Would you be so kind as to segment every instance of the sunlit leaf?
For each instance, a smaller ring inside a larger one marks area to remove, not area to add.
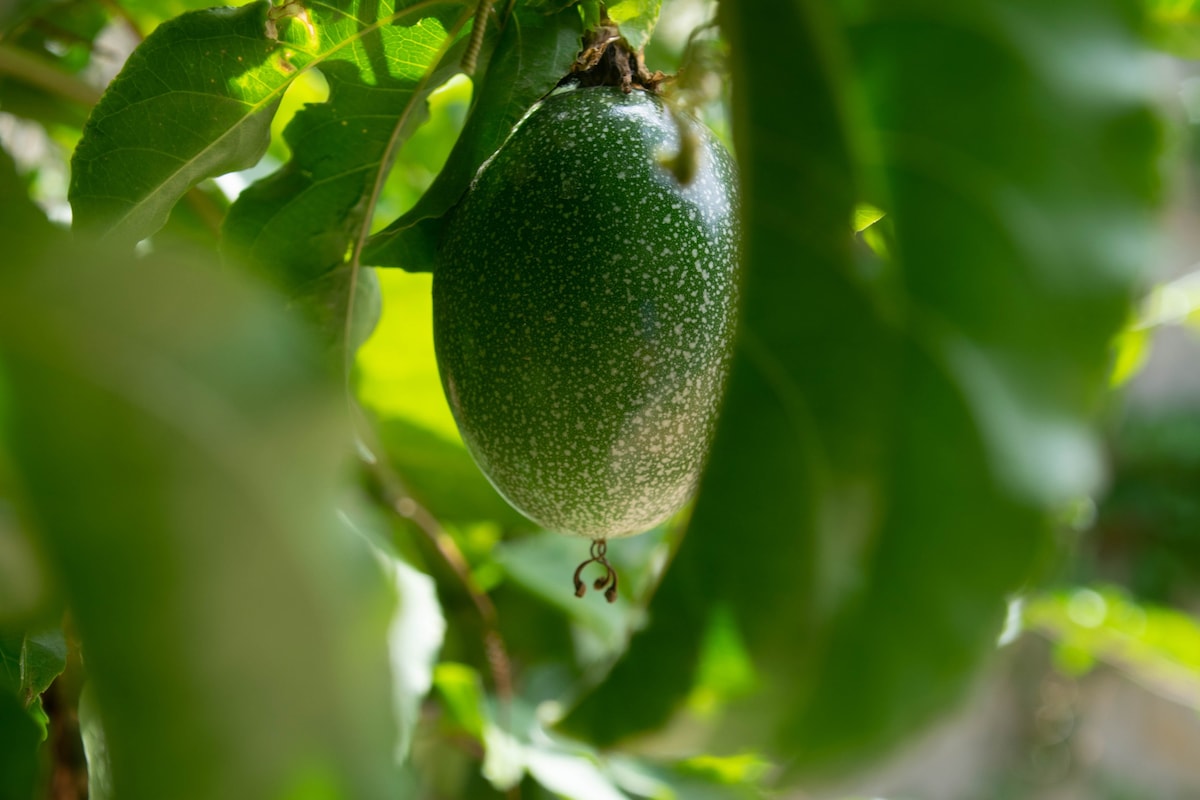
[[[447,27],[433,12],[450,13],[449,5],[402,1],[384,6],[353,3],[348,8],[292,3],[274,8],[262,1],[239,8],[189,12],[161,26],[135,51],[93,112],[74,157],[71,199],[77,227],[126,243],[142,239],[160,228],[179,197],[202,179],[254,165],[268,146],[271,118],[289,82],[303,69],[322,68],[331,86],[332,103],[319,106],[296,126],[294,138],[356,136],[368,162],[373,148],[385,145],[416,84],[427,71],[430,46],[436,51]],[[361,104],[379,91],[390,92],[390,113],[383,113],[383,143],[374,123],[363,133]],[[333,102],[347,104],[356,121],[327,117]],[[411,63],[398,48],[414,44]],[[329,242],[316,255],[327,254]],[[322,120],[332,126],[320,131]]]
[[[40,736],[37,726],[14,695],[0,689],[0,796],[17,800],[34,800],[39,781],[39,765],[37,754]]]
[[[1200,624],[1189,615],[1173,609],[1136,602],[1121,590],[1112,587],[1080,588],[1034,598],[1024,605],[1023,616],[1028,628],[1050,638],[1059,647],[1060,663],[1069,662],[1081,666],[1075,672],[1085,672],[1097,661],[1121,670],[1137,680],[1139,684],[1178,703],[1200,710]]]
[[[884,216],[884,212],[867,203],[858,203],[854,209],[853,224],[853,229],[857,232],[861,232],[867,229]]]
[[[1200,59],[1200,3],[1195,0],[1142,0],[1149,17],[1149,31],[1151,40],[1155,46],[1171,54],[1189,59]]]
[[[466,20],[461,4],[398,3],[399,11],[362,6],[361,18],[323,19],[315,10],[313,23],[322,34],[318,49],[328,51],[318,64],[330,88],[327,102],[308,105],[294,116],[283,135],[293,157],[281,169],[241,192],[223,226],[223,248],[240,261],[258,266],[291,287],[307,283],[338,266],[365,235],[366,215],[386,176],[387,160],[394,156],[396,149],[426,117],[426,96],[458,70],[458,58],[446,56]],[[375,23],[375,16],[390,20],[388,25]],[[357,32],[363,29],[375,29],[370,35]]]
[[[622,35],[636,51],[643,48],[653,31],[658,18],[662,0],[618,0],[606,4],[606,10],[610,19],[617,23]]]
[[[471,668],[461,664],[443,663],[436,666],[434,673],[434,683],[443,702],[455,721],[470,735],[478,740],[482,740],[485,726],[484,713],[484,691],[479,674]]]

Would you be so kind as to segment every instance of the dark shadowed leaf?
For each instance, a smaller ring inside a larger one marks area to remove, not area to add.
[[[722,621],[744,648],[754,689],[691,727],[697,739],[730,749],[761,744],[786,757],[791,770],[836,767],[909,733],[963,691],[979,658],[995,644],[1009,594],[1018,591],[1047,543],[1045,510],[1095,486],[1102,470],[1085,418],[1104,382],[1108,341],[1117,330],[1150,237],[1157,131],[1142,85],[1133,8],[1127,2],[823,3],[725,2],[721,16],[734,58],[734,127],[744,190],[744,312],[725,410],[690,529],[651,606],[651,623],[600,689],[576,710],[568,725],[606,742],[661,725],[692,691],[705,630]],[[865,200],[886,212],[894,240],[894,260],[882,264],[849,236],[856,203]]]
[[[41,736],[37,726],[27,713],[16,696],[0,689],[0,797],[16,800],[34,800],[38,784],[39,761],[37,754]]]
[[[513,126],[536,101],[545,94],[565,75],[580,48],[580,20],[576,9],[570,8],[550,16],[518,8],[506,21],[486,71],[475,93],[469,118],[440,174],[415,207],[371,239],[364,253],[364,263],[422,271],[431,270],[440,218],[456,203],[483,162],[500,146]]]
[[[5,243],[5,264],[0,267],[0,271],[14,268],[24,261],[31,259],[55,237],[56,230],[46,217],[45,213],[29,198],[28,181],[20,176],[10,155],[0,147],[0,197],[5,198],[3,212],[0,216],[0,241]]]
[[[605,4],[608,17],[618,24],[621,34],[634,49],[640,50],[645,46],[657,22],[662,0],[617,0]]]

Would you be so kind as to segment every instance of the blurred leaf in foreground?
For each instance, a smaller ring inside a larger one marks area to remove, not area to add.
[[[350,441],[340,401],[307,340],[270,300],[207,263],[163,255],[135,261],[82,242],[0,277],[0,351],[9,390],[7,439],[25,491],[17,505],[34,523],[74,615],[103,725],[114,790],[122,800],[231,797],[326,797],[391,798],[398,772],[395,757],[398,726],[385,641],[395,600],[378,563],[359,537],[345,530],[334,511]]]
[[[689,530],[652,602],[650,623],[601,687],[567,719],[568,729],[605,743],[662,726],[696,684],[705,631],[724,628],[724,641],[740,643],[755,688],[680,726],[698,747],[764,746],[795,771],[835,770],[899,740],[962,694],[978,661],[996,645],[1009,595],[1019,590],[1048,546],[1046,511],[1096,487],[1102,473],[1099,448],[1086,418],[1106,384],[1110,341],[1124,320],[1138,271],[1149,259],[1157,190],[1158,128],[1148,98],[1136,7],[1125,0],[828,3],[796,0],[786,3],[724,2],[720,12],[732,59],[734,130],[744,190],[744,310],[726,402]],[[850,235],[857,205],[864,201],[886,213],[891,261],[882,265]]]
[[[1195,0],[1142,0],[1149,16],[1149,37],[1154,46],[1168,53],[1187,59],[1200,59],[1200,3]]]
[[[33,800],[39,780],[37,750],[41,738],[36,723],[29,716],[16,696],[0,689],[0,797],[16,800]]]

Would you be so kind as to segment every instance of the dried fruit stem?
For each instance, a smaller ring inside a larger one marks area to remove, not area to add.
[[[660,72],[649,73],[642,52],[633,50],[620,34],[616,25],[605,19],[599,27],[585,34],[584,47],[572,68],[572,72],[564,79],[563,83],[575,83],[583,87],[602,86],[619,87],[627,94],[636,88],[656,93],[665,76]]]
[[[581,574],[585,567],[594,562],[602,565],[606,570],[604,575],[593,582],[593,588],[597,590],[608,587],[605,591],[605,597],[609,603],[614,603],[618,595],[618,572],[606,559],[607,544],[605,539],[598,539],[593,541],[590,550],[591,557],[583,562],[576,568],[573,578],[576,597],[583,597],[587,589],[586,584],[582,579]]]

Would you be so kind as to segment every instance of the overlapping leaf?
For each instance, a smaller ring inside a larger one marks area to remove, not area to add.
[[[415,207],[372,238],[364,254],[365,264],[400,267],[410,271],[432,270],[433,255],[441,217],[457,202],[480,166],[500,145],[521,116],[567,72],[580,47],[580,18],[573,7],[548,16],[519,9],[507,19],[485,74],[473,98],[470,116],[443,169]]]
[[[339,4],[292,2],[276,7],[262,1],[235,9],[218,9],[187,13],[159,27],[135,52],[92,114],[73,160],[72,202],[77,226],[125,243],[144,238],[160,228],[179,197],[199,180],[255,164],[267,147],[270,121],[284,90],[300,69],[324,68],[340,100],[355,105],[355,89],[391,88],[425,74],[431,53],[437,51],[445,34],[445,16],[462,8],[427,0],[402,0],[394,4],[359,3]],[[324,123],[363,130],[360,119],[332,119],[317,111],[297,130],[312,133]],[[398,111],[391,106],[379,113],[394,124]]]
[[[1019,589],[1046,543],[1045,509],[1093,486],[1102,469],[1084,420],[1104,381],[1108,340],[1117,331],[1149,239],[1157,132],[1139,76],[1136,9],[1128,2],[845,2],[728,2],[721,8],[735,73],[734,127],[745,192],[744,312],[726,406],[689,531],[651,607],[652,622],[599,691],[578,708],[569,723],[606,741],[661,725],[689,694],[703,647],[703,632],[725,619],[746,651],[753,690],[711,721],[711,738],[733,748],[768,743],[796,770],[837,765],[905,735],[958,694],[1000,630],[1006,596]],[[887,211],[894,259],[883,265],[849,238],[855,203],[864,199]]]
[[[55,679],[62,673],[66,665],[66,644],[60,631],[49,631],[38,634],[21,634],[0,636],[0,692],[7,692],[18,698],[32,717],[39,725],[43,739],[46,735],[46,719],[40,697]]]
[[[315,21],[324,38],[329,36],[331,53],[319,63],[330,89],[328,102],[306,106],[293,119],[283,134],[293,157],[282,169],[244,191],[233,206],[223,228],[225,250],[243,261],[258,265],[293,287],[312,281],[342,263],[349,249],[363,237],[364,218],[399,144],[426,118],[425,96],[457,69],[457,58],[445,58],[465,20],[461,3],[422,4],[410,13],[397,12],[391,25],[376,25],[373,20]],[[355,34],[355,28],[373,28],[371,34]],[[334,42],[345,42],[349,45],[332,52]],[[363,3],[360,13],[371,7]]]

